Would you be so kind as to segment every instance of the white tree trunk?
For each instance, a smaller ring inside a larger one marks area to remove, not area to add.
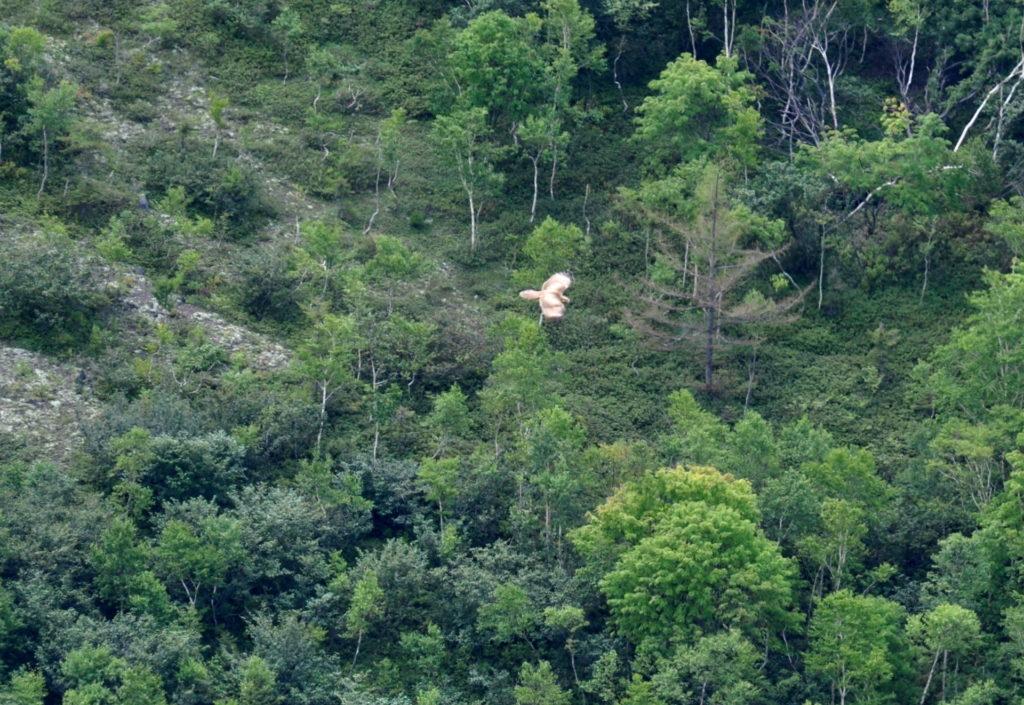
[[[49,147],[48,132],[46,127],[44,127],[42,132],[43,142],[43,172],[38,192],[37,193],[37,199],[42,197],[47,181],[49,173]]]

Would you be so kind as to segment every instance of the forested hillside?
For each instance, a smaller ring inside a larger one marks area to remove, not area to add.
[[[1024,263],[1024,5],[1006,0],[0,0],[0,705],[1018,705],[1024,701]],[[543,321],[536,302],[518,297],[560,271],[572,276],[563,318]]]

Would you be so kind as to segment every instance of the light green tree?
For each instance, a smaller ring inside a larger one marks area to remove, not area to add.
[[[760,702],[765,693],[766,681],[761,671],[762,656],[755,647],[735,629],[701,637],[695,643],[682,645],[660,665],[652,680],[657,693],[668,703],[720,703],[724,705],[745,705]]]
[[[86,646],[70,651],[61,663],[61,676],[70,687],[64,692],[63,705],[167,705],[161,677],[145,666],[131,665],[122,658],[114,656],[108,646]]]
[[[316,457],[320,457],[324,430],[328,416],[329,405],[341,390],[357,386],[352,371],[352,367],[360,342],[355,322],[350,316],[341,316],[325,312],[314,325],[309,338],[296,352],[296,360],[293,368],[300,377],[311,381],[315,384],[319,411],[315,450]]]
[[[529,222],[533,223],[535,219],[539,192],[539,175],[541,165],[548,162],[555,164],[557,152],[564,148],[569,138],[569,133],[563,130],[559,118],[552,109],[528,115],[518,127],[517,134],[524,153],[531,162],[533,171],[532,196]]]
[[[658,652],[674,640],[729,626],[739,627],[749,636],[767,641],[767,635],[794,623],[792,610],[795,565],[781,555],[778,545],[766,538],[758,526],[760,516],[750,484],[710,468],[697,466],[662,470],[633,482],[628,482],[591,515],[587,524],[569,535],[591,570],[600,574],[599,587],[607,600],[616,630],[635,644],[645,643]]]
[[[20,670],[13,673],[7,683],[0,686],[0,702],[4,705],[43,705],[46,695],[45,677],[39,671]]]
[[[437,504],[439,523],[439,531],[444,533],[444,509],[446,504],[457,495],[457,481],[459,476],[460,462],[459,458],[448,457],[440,458],[427,458],[421,461],[418,473],[418,479],[424,488],[427,499]]]
[[[131,594],[131,589],[138,575],[146,568],[149,555],[145,545],[138,541],[136,525],[128,518],[114,518],[105,530],[91,553],[91,562],[96,573],[95,582],[99,594],[115,605],[122,607],[127,603]]]
[[[411,389],[429,358],[430,344],[436,328],[432,323],[415,319],[400,310],[402,295],[409,292],[424,270],[423,258],[411,250],[398,238],[381,235],[374,239],[375,255],[362,266],[350,269],[345,276],[345,293],[351,318],[355,322],[359,336],[356,371],[359,381],[365,383],[369,396],[366,408],[372,431],[371,455],[374,461],[378,459],[382,430],[391,422],[407,390]]]
[[[677,164],[705,158],[742,170],[756,165],[763,128],[763,121],[756,107],[758,92],[750,74],[739,68],[738,58],[720,56],[713,67],[684,53],[665,68],[659,77],[649,85],[654,92],[637,107],[637,126],[634,139],[647,150],[649,166],[659,171]]]
[[[1017,257],[1024,257],[1024,198],[1016,195],[1008,199],[992,201],[989,212],[989,219],[985,225],[985,230],[1003,240],[1013,255]]]
[[[276,705],[281,699],[277,694],[277,688],[276,675],[264,659],[258,656],[254,655],[247,658],[242,667],[240,675],[238,705]]]
[[[818,598],[824,593],[826,575],[830,583],[832,592],[841,589],[849,580],[849,574],[859,563],[866,550],[863,541],[867,529],[863,507],[845,500],[829,498],[821,504],[820,516],[822,529],[820,533],[806,537],[800,544],[801,551],[807,554],[815,568],[815,576],[811,592]]]
[[[609,605],[616,630],[637,645],[649,639],[654,647],[704,631],[732,626],[743,627],[750,637],[761,637],[794,624],[792,587],[796,574],[794,563],[781,555],[778,545],[764,537],[756,525],[744,519],[740,513],[726,506],[711,506],[697,502],[683,502],[675,505],[648,537],[623,554],[613,570],[602,578],[600,585]]]
[[[541,617],[526,591],[521,587],[513,583],[503,583],[494,588],[491,601],[480,606],[477,618],[477,628],[491,634],[492,641],[499,643],[508,643],[518,639],[523,640],[533,652],[538,653],[532,637],[536,626],[540,623]]]
[[[427,683],[442,677],[447,655],[444,636],[439,627],[432,622],[427,624],[426,629],[422,631],[402,632],[399,641],[403,655],[412,672],[407,675],[406,680],[415,684]]]
[[[362,485],[360,478],[355,473],[335,471],[333,459],[328,454],[321,458],[301,460],[293,481],[295,486],[308,497],[312,498],[325,520],[333,509],[347,509],[359,512],[369,510],[372,503],[361,495]]]
[[[403,131],[409,116],[404,108],[395,108],[390,114],[387,119],[382,122],[379,134],[379,156],[386,172],[387,178],[387,187],[393,197],[397,198],[394,187],[398,179],[400,165],[402,160],[404,143],[403,138]]]
[[[946,702],[950,656],[957,662],[959,658],[967,656],[980,645],[981,629],[977,615],[970,610],[958,605],[942,604],[925,613],[911,616],[907,624],[907,633],[910,640],[922,651],[926,662],[930,662],[919,702],[923,705],[926,701],[941,659],[940,681],[940,697],[942,702]]]
[[[545,333],[535,321],[519,316],[510,316],[495,327],[495,334],[501,338],[503,350],[492,360],[492,370],[485,387],[479,394],[482,410],[490,417],[494,434],[495,452],[499,453],[501,435],[518,430],[520,439],[528,418],[539,410],[553,406],[557,401],[557,372],[564,363],[564,356],[550,349]]]
[[[586,628],[589,624],[582,609],[574,605],[562,605],[555,607],[548,607],[544,609],[543,616],[545,626],[565,634],[565,648],[570,658],[570,664],[573,674],[574,681],[577,688],[582,688],[576,664],[576,656],[578,644],[577,633]]]
[[[527,258],[527,265],[515,273],[516,281],[525,286],[537,286],[555,272],[571,270],[587,263],[591,253],[591,242],[579,227],[573,224],[565,225],[547,216],[530,234],[523,247],[523,253]]]
[[[281,48],[284,71],[283,82],[287,82],[290,72],[290,56],[293,49],[303,36],[305,29],[300,15],[293,7],[285,6],[270,24],[272,34]]]
[[[482,107],[459,108],[450,114],[438,116],[433,125],[433,135],[445,164],[454,168],[466,197],[470,218],[470,251],[475,251],[478,241],[478,222],[485,199],[503,182],[503,176],[496,171],[494,163],[503,151],[490,141],[491,131],[487,124],[487,110]]]
[[[477,109],[484,111],[484,121],[507,129],[521,122],[543,94],[545,70],[545,64],[536,38],[542,27],[542,20],[534,14],[513,18],[498,9],[477,16],[455,38],[449,60],[449,65],[459,92],[459,103],[473,111]]]
[[[571,694],[559,686],[550,665],[547,661],[540,661],[537,667],[524,661],[519,674],[519,681],[513,692],[516,705],[568,705],[571,701]]]
[[[931,359],[916,370],[937,411],[956,414],[972,421],[985,421],[989,410],[1003,404],[1020,410],[1024,405],[1020,390],[1024,388],[1024,363],[1017,353],[1024,342],[1024,320],[1018,314],[1024,307],[1024,264],[1016,263],[1008,273],[989,271],[984,276],[986,288],[972,294],[969,299],[974,310],[962,326],[953,331],[948,342],[937,349]]]
[[[226,128],[226,122],[224,114],[225,110],[230,106],[230,100],[227,96],[213,93],[209,94],[209,105],[208,109],[209,115],[214,124],[215,138],[212,153],[212,158],[215,159],[218,151],[223,130]]]
[[[302,223],[299,227],[300,244],[291,251],[291,267],[301,286],[308,291],[309,296],[319,300],[324,306],[340,295],[341,278],[340,273],[342,266],[350,261],[350,247],[344,229],[336,224],[321,220],[310,220]]]
[[[376,165],[376,173],[374,183],[374,201],[375,207],[363,231],[364,236],[369,234],[377,217],[381,210],[380,188],[382,175],[386,176],[387,187],[392,196],[397,199],[394,189],[394,183],[397,178],[401,157],[401,145],[402,127],[406,120],[406,112],[401,108],[393,110],[389,117],[380,123],[374,145],[374,150]]]
[[[192,523],[176,519],[169,520],[163,527],[157,539],[154,554],[158,570],[170,584],[181,586],[191,607],[199,607],[200,598],[206,590],[212,595],[228,581],[230,571],[240,565],[245,555],[241,540],[241,528],[238,521],[229,517],[209,514]]]
[[[803,149],[796,159],[806,171],[819,179],[822,199],[813,206],[819,231],[818,304],[820,309],[823,296],[826,255],[829,245],[854,257],[858,266],[872,274],[871,270],[890,264],[885,260],[873,260],[879,249],[878,237],[887,234],[888,228],[875,226],[878,214],[861,230],[855,230],[868,208],[884,217],[899,218],[903,226],[896,232],[907,233],[922,254],[922,298],[927,290],[931,258],[940,229],[935,226],[941,216],[962,209],[964,189],[968,188],[968,163],[952,149],[944,136],[945,126],[937,116],[928,114],[914,118],[899,101],[888,101],[881,117],[883,138],[868,140],[849,129],[833,131],[817,147]]]
[[[548,128],[542,131],[547,135],[547,155],[551,163],[548,185],[549,197],[555,198],[555,181],[561,157],[566,151],[571,135],[566,127],[585,114],[572,103],[572,84],[582,70],[597,71],[603,68],[604,45],[595,40],[595,19],[575,0],[546,0],[542,5],[544,11],[543,28],[545,39],[544,48],[548,65],[547,73],[551,97],[545,114]],[[536,163],[534,163],[535,193],[536,200]]]
[[[433,447],[433,457],[440,457],[447,454],[461,441],[468,439],[473,426],[473,422],[465,393],[457,384],[453,384],[450,389],[435,396],[432,401],[432,408],[425,420],[425,425],[429,433]]]
[[[353,668],[357,662],[364,636],[369,628],[383,615],[384,595],[376,571],[370,570],[363,574],[354,586],[350,605],[344,616],[346,633],[349,637],[357,639],[352,663]]]
[[[996,585],[993,579],[996,566],[992,563],[990,554],[986,549],[987,539],[982,533],[967,537],[960,533],[953,533],[941,540],[937,549],[931,557],[932,567],[922,588],[922,604],[929,609],[945,603],[957,604],[978,614],[986,614],[991,603],[993,589]]]
[[[892,693],[892,684],[906,658],[903,635],[904,609],[897,604],[879,597],[855,595],[846,589],[827,595],[818,605],[812,617],[809,629],[810,647],[805,660],[808,673],[824,682],[835,693],[837,704],[844,705],[848,702],[880,702]]]
[[[9,29],[3,43],[3,65],[6,70],[19,75],[31,75],[41,68],[46,41],[44,35],[33,27],[15,26]]]
[[[663,441],[670,461],[722,467],[727,458],[729,428],[713,414],[702,408],[690,390],[681,389],[673,392],[668,396],[668,406],[667,413],[673,424],[671,434]]]
[[[42,173],[36,198],[42,198],[50,172],[51,154],[55,144],[68,133],[74,121],[76,96],[79,88],[69,81],[61,81],[56,87],[48,88],[42,78],[35,76],[27,86],[28,112],[29,120],[25,128],[28,134],[39,137],[42,151]]]
[[[580,470],[581,464],[580,460],[586,436],[585,431],[575,418],[558,405],[537,412],[526,424],[523,452],[526,472],[519,477],[520,488],[527,486],[538,493],[543,513],[543,536],[546,545],[551,546],[557,540],[557,550],[561,553],[561,537],[569,516],[570,506],[573,499],[580,496],[588,478]],[[525,496],[524,491],[520,489],[520,496]]]

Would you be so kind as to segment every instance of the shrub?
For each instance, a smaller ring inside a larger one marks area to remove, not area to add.
[[[88,261],[76,251],[69,240],[54,234],[0,239],[0,317],[0,338],[10,338],[44,349],[74,348],[88,342],[93,325],[102,308],[109,303],[109,294],[103,290]]]

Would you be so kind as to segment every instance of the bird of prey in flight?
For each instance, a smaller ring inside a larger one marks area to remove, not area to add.
[[[518,296],[525,300],[538,300],[541,311],[542,320],[548,321],[561,319],[565,312],[566,304],[571,300],[563,294],[571,285],[573,281],[569,274],[561,272],[553,275],[543,283],[540,291],[529,289],[521,291]]]

